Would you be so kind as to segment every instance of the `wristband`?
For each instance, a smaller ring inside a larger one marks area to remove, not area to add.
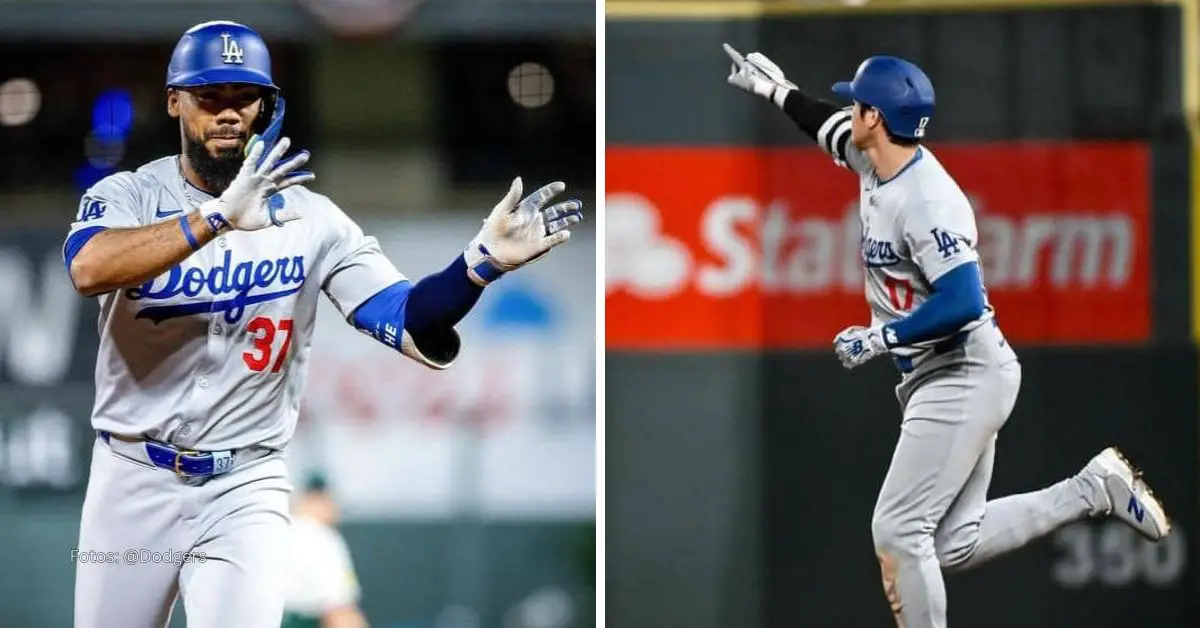
[[[199,244],[191,230],[187,220],[188,216],[185,214],[179,218],[180,227],[193,251],[197,251],[201,248]]]
[[[467,274],[473,283],[480,286],[486,286],[502,277],[507,271],[502,265],[493,258],[485,246],[479,242],[472,242],[464,252],[464,260],[467,266]]]
[[[213,212],[205,217],[205,221],[214,237],[220,235],[226,231],[232,229],[232,225],[228,221],[222,214]]]
[[[220,197],[207,201],[200,206],[199,211],[206,225],[214,237],[221,235],[225,232],[233,230],[233,226],[225,216],[221,212],[225,207],[225,203]]]

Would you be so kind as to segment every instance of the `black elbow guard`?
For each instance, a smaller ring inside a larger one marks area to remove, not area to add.
[[[786,115],[807,135],[815,141],[817,141],[818,130],[834,115],[841,111],[840,107],[830,102],[811,97],[798,90],[790,90],[780,106]]]

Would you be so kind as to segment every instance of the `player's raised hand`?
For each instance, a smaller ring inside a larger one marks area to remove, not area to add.
[[[726,54],[731,58],[732,63],[727,82],[746,91],[770,100],[776,98],[776,90],[780,87],[791,90],[798,89],[795,84],[787,80],[782,70],[773,62],[761,53],[753,52],[744,57],[727,43],[723,45]]]
[[[582,202],[575,199],[549,204],[553,198],[562,193],[567,186],[562,182],[551,182],[522,199],[523,181],[518,176],[512,183],[508,192],[484,221],[482,229],[466,248],[464,255],[472,280],[481,285],[486,285],[504,274],[536,260],[553,248],[567,241],[570,236],[569,226],[582,220]]]
[[[210,227],[219,233],[230,230],[252,231],[283,224],[301,217],[298,209],[287,207],[279,193],[286,188],[313,180],[316,176],[309,172],[296,170],[308,161],[310,154],[306,149],[278,164],[290,145],[290,138],[281,137],[264,157],[263,153],[268,150],[268,143],[256,135],[250,139],[245,160],[239,173],[221,196],[203,204],[200,209]]]

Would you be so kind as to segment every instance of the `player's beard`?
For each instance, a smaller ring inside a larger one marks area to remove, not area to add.
[[[216,156],[209,152],[203,141],[192,136],[189,130],[185,130],[185,153],[192,168],[205,185],[209,192],[218,195],[225,191],[237,175],[244,161],[244,156],[241,148],[235,147],[218,149]]]

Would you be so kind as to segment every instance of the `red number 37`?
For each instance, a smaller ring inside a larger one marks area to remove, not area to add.
[[[253,344],[255,351],[248,351],[243,353],[243,359],[250,370],[258,372],[264,371],[272,361],[276,332],[283,332],[284,336],[281,346],[270,372],[279,372],[288,354],[292,333],[292,319],[281,319],[277,323],[269,318],[260,316],[251,320],[246,329],[254,335]]]

